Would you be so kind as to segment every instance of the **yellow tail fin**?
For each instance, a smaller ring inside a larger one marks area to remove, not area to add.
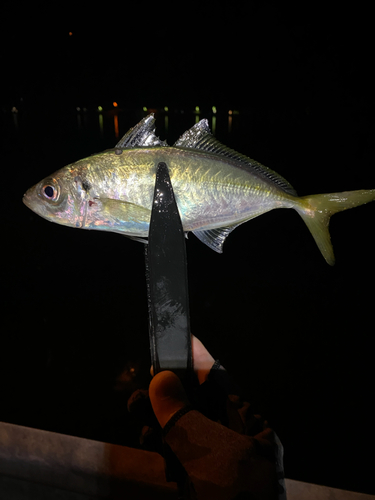
[[[362,190],[337,193],[323,194],[307,196],[299,198],[299,203],[296,208],[306,224],[314,238],[321,252],[328,264],[334,265],[335,260],[328,227],[330,218],[333,214],[347,209],[356,207],[375,200],[375,189],[373,190]]]

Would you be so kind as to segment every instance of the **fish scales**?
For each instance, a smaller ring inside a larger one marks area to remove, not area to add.
[[[117,179],[111,184],[113,178],[107,175],[105,184],[98,179],[97,184],[103,187],[98,197],[109,193],[112,197],[136,204],[151,210],[157,164],[162,161],[168,165],[171,179],[181,216],[184,229],[189,231],[206,224],[212,228],[234,223],[240,217],[246,219],[258,212],[270,210],[278,205],[290,206],[292,197],[282,192],[279,188],[240,168],[233,161],[228,162],[214,155],[177,148],[153,148],[155,149],[124,150],[121,157],[108,152],[104,162],[112,170],[116,162]],[[128,156],[136,158],[129,169]],[[102,172],[106,170],[103,163],[98,170]],[[211,217],[214,210],[216,217]]]

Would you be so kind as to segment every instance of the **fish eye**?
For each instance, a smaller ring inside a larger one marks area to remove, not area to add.
[[[55,189],[52,186],[48,185],[43,188],[45,196],[48,198],[53,198]]]
[[[59,196],[59,191],[58,186],[57,184],[56,186],[54,182],[47,182],[42,186],[41,191],[41,195],[42,193],[43,197],[50,201],[57,201],[57,200]]]

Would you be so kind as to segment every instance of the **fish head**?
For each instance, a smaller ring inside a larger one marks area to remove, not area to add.
[[[81,177],[70,164],[51,175],[43,179],[32,187],[24,194],[23,201],[27,207],[40,216],[50,221],[63,225],[74,227],[83,227],[85,223],[87,208],[87,187]]]

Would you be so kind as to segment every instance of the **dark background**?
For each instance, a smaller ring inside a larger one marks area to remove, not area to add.
[[[374,125],[373,32],[370,13],[353,4],[336,9],[309,2],[300,5],[257,1],[213,6],[202,3],[129,6],[114,2],[100,5],[73,3],[3,3],[0,60],[3,90],[1,94],[2,218],[2,332],[1,336],[2,402],[0,420],[135,446],[137,442],[137,424],[126,412],[126,400],[134,388],[149,384],[148,322],[142,245],[114,234],[79,231],[45,222],[21,204],[24,191],[40,179],[68,163],[114,145],[117,141],[113,120],[117,115],[120,137],[144,115],[142,108],[157,110],[157,134],[171,143],[197,120],[193,110],[200,105],[200,118],[207,117],[212,125],[212,105],[217,107],[215,134],[224,143],[276,170],[290,181],[300,195],[375,187],[374,159]],[[324,261],[299,216],[290,210],[273,211],[236,229],[226,242],[223,256],[213,253],[192,235],[187,242],[192,331],[228,369],[246,397],[277,431],[284,445],[286,477],[374,494],[373,420],[374,251],[373,234],[375,206],[371,204],[333,217],[331,231],[337,262],[332,269]],[[103,127],[96,108],[103,106]]]

